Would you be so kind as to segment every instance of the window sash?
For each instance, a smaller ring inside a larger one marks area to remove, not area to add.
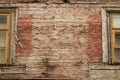
[[[6,16],[7,18],[7,22],[5,27],[4,28],[0,28],[0,32],[5,32],[6,33],[6,37],[5,35],[6,39],[5,44],[6,42],[5,47],[5,55],[4,53],[5,57],[5,61],[0,63],[1,64],[9,64],[10,60],[10,40],[11,26],[11,14],[9,13],[5,14],[1,13],[3,14],[0,14],[0,16]]]
[[[118,40],[119,40],[119,36],[120,36],[120,24],[119,24],[120,23],[120,13],[112,13],[110,14],[110,23],[111,23],[111,28],[110,29],[111,29],[111,55],[112,55],[112,64],[114,64],[114,63],[120,63],[120,44]],[[118,18],[117,20],[115,20],[115,18]],[[116,15],[117,17],[115,17]],[[117,21],[116,23],[115,21]],[[118,21],[117,20],[118,20]]]
[[[117,42],[116,39],[116,33],[119,33],[120,33],[120,30],[112,30],[112,34],[111,36],[112,40],[111,38],[111,43],[112,47],[111,45],[112,53],[112,63],[115,63],[120,62],[119,58],[118,60],[116,59],[117,55],[118,55],[118,57],[120,56],[116,53],[116,48],[118,52],[118,48],[120,51],[120,43],[115,43]],[[119,35],[120,35],[120,34],[119,34]]]

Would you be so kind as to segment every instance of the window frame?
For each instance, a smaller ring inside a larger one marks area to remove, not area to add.
[[[17,9],[15,8],[1,8],[0,10],[0,14],[4,14],[2,15],[7,14],[8,17],[7,26],[9,29],[10,30],[8,34],[9,34],[9,36],[6,34],[9,38],[7,38],[8,40],[7,39],[8,43],[7,41],[8,44],[5,44],[9,46],[6,51],[7,51],[6,59],[4,60],[6,60],[4,64],[1,64],[0,62],[0,65],[11,65],[15,64],[15,55],[16,51],[15,53],[16,45],[16,35],[17,31],[16,33],[17,29],[16,30],[17,26],[16,28],[17,24],[17,19],[16,15],[17,17],[16,11],[17,13]]]
[[[114,13],[119,13],[120,15],[120,7],[103,7],[102,10],[102,45],[103,57],[103,61],[104,63],[113,64],[120,64],[120,62],[118,63],[117,63],[113,61],[114,53],[111,51],[113,51],[113,47],[111,46],[114,46],[110,44],[113,44],[111,42],[113,39],[112,35],[114,35],[114,31],[112,34],[112,27],[110,26],[113,26],[113,22],[111,25],[111,15],[109,14]],[[118,32],[119,32],[119,29],[118,31],[116,27],[115,31]]]
[[[110,33],[111,37],[111,43],[110,41],[111,49],[111,57],[112,57],[111,61],[112,59],[111,63],[114,64],[120,64],[120,62],[115,61],[115,53],[116,55],[115,50],[116,49],[118,49],[118,46],[120,50],[120,44],[116,43],[116,41],[115,37],[116,33],[120,33],[120,28],[117,27],[116,29],[114,26],[113,20],[114,22],[113,18],[115,15],[119,15],[120,17],[120,11],[119,13],[117,12],[110,12],[109,15],[110,13],[110,19],[109,17],[110,21],[109,25],[110,23],[110,27],[111,35]],[[116,48],[116,46],[117,46],[117,47]]]
[[[5,55],[5,63],[0,63],[1,64],[8,64],[10,60],[9,61],[10,57],[9,54],[10,56],[10,38],[11,34],[10,36],[11,30],[11,13],[0,13],[0,16],[7,16],[7,19],[6,28],[4,28],[0,29],[0,31],[4,31],[6,34],[5,38],[6,36],[6,42],[5,40],[6,44]]]

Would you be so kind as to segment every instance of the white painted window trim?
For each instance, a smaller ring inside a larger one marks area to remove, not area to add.
[[[103,57],[103,62],[108,62],[108,39],[107,36],[108,38],[107,33],[107,13],[105,8],[102,8],[102,43]]]

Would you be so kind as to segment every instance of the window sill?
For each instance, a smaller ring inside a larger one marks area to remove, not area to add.
[[[120,63],[118,64],[112,64],[110,65],[106,63],[89,63],[89,69],[92,70],[120,70]]]
[[[11,68],[9,67],[15,68],[13,67],[18,68],[25,68],[27,66],[25,65],[21,65],[9,64],[0,64],[0,68],[9,68],[7,67]]]

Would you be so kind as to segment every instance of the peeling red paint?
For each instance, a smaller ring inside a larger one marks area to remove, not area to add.
[[[102,27],[101,23],[102,19],[101,21],[101,16],[98,12],[98,14],[92,15],[88,17],[88,21],[89,25],[88,30],[88,41],[89,45],[88,54],[90,63],[91,62],[95,62],[93,61],[97,62],[102,60],[102,48],[101,44],[102,46],[101,40],[102,42],[102,38],[101,29],[102,31],[101,27]]]
[[[18,25],[17,29],[18,35],[17,34],[18,39],[17,43],[18,41],[18,45],[16,46],[18,46],[16,50],[16,54],[17,56],[20,55],[26,56],[26,57],[30,55],[32,50],[32,46],[31,42],[32,38],[32,23],[33,25],[32,19],[32,15],[26,14],[22,14],[24,15],[19,15],[18,18]]]

